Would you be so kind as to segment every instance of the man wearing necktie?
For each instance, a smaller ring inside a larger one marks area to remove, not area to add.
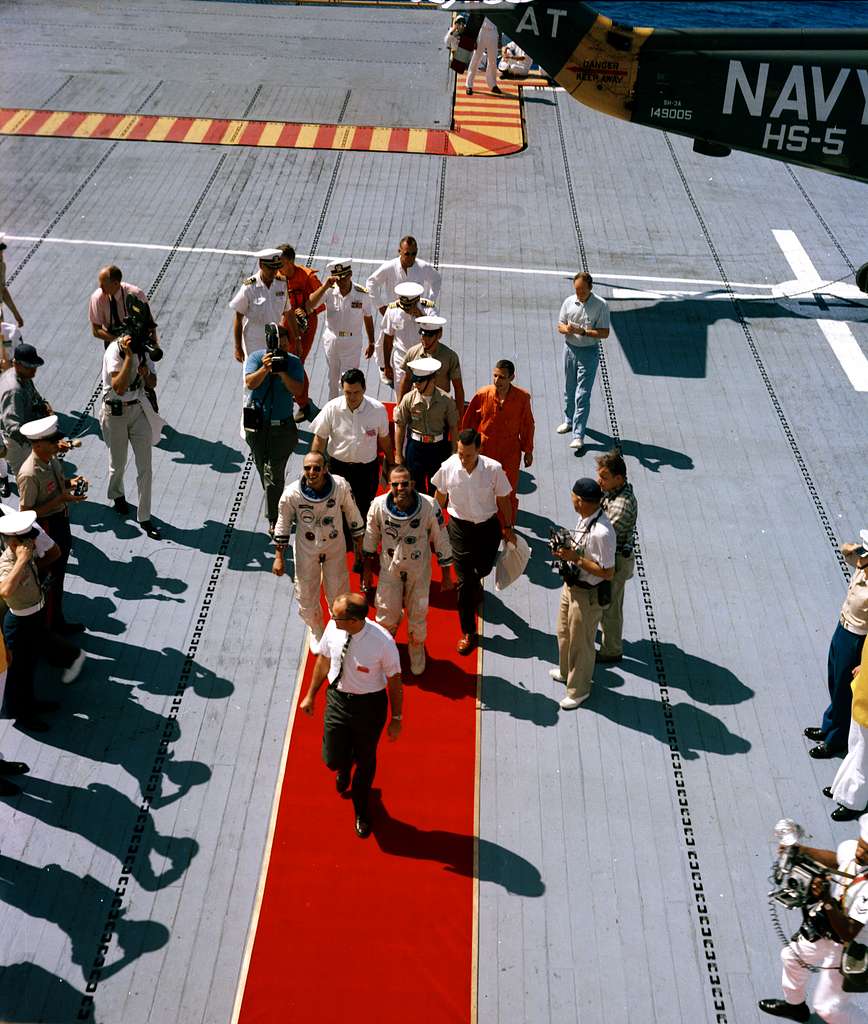
[[[117,266],[109,265],[100,269],[98,277],[98,288],[92,293],[89,303],[89,316],[93,336],[103,340],[105,349],[118,337],[125,333],[124,322],[127,316],[127,297],[131,295],[143,302],[148,303],[147,295],[139,288],[122,279],[122,271]],[[156,327],[151,328],[151,339],[155,345],[158,341]]]

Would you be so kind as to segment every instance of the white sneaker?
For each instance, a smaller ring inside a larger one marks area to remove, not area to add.
[[[580,450],[584,448],[584,444],[583,439],[579,437],[575,437],[570,443],[570,449]]]
[[[588,695],[586,695],[579,700],[568,697],[566,697],[559,702],[559,705],[562,710],[574,710],[587,700]]]
[[[61,680],[63,684],[70,684],[74,682],[80,674],[86,659],[86,655],[84,651],[80,651],[74,662],[62,673]]]
[[[315,656],[319,656],[320,651],[319,637],[318,639],[311,630],[309,633],[309,651]]]
[[[409,644],[410,670],[415,675],[420,675],[425,671],[426,663],[426,654],[424,644]]]
[[[560,434],[565,434],[571,431],[571,425],[568,421],[564,421],[556,428],[556,432]]]
[[[558,668],[553,668],[548,671],[550,676],[555,682],[565,683],[566,679],[562,676]]]

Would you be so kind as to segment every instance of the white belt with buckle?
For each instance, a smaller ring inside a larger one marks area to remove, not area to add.
[[[858,636],[861,635],[866,635],[859,631],[846,621],[842,614],[839,619],[840,624],[844,629],[853,634]]]
[[[40,611],[44,606],[44,600],[40,599],[39,603],[22,609],[15,609],[9,608],[9,611],[13,614],[19,617],[25,617],[33,615]]]
[[[433,435],[429,435],[420,433],[414,430],[410,430],[410,435],[412,439],[425,443],[435,443],[443,440],[445,434]]]
[[[344,337],[353,336],[355,332],[351,331],[338,331],[337,334],[338,337]]]

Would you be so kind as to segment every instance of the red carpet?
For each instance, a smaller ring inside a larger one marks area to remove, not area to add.
[[[372,802],[373,834],[365,841],[355,836],[352,803],[336,794],[333,774],[324,767],[320,755],[325,689],[320,690],[314,719],[299,713],[295,718],[264,895],[239,1017],[241,1024],[368,1024],[405,1024],[406,1020],[437,1024],[470,1021],[473,941],[473,856],[476,718],[476,654],[462,660],[455,652],[458,628],[453,593],[440,596],[435,583],[428,623],[428,664],[423,677],[410,675],[406,657],[406,627],[403,622],[397,638],[404,668],[404,730],[396,743],[381,739]],[[303,693],[315,660],[309,656]]]

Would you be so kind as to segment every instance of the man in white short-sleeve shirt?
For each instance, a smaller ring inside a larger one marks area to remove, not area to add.
[[[457,606],[462,634],[457,646],[458,654],[467,655],[478,645],[476,609],[483,596],[483,581],[493,568],[502,536],[508,543],[515,540],[511,498],[512,488],[500,463],[480,454],[481,437],[472,427],[458,433],[457,452],[445,461],[431,478],[437,502],[449,512],[448,532],[453,553],[457,584]],[[505,525],[501,530],[499,510]]]
[[[335,599],[330,620],[320,640],[319,653],[309,688],[299,707],[305,714],[312,715],[317,691],[328,681],[322,752],[325,765],[336,774],[336,789],[341,795],[349,788],[352,774],[351,794],[355,813],[355,831],[363,839],[370,834],[369,794],[376,770],[376,752],[389,707],[392,713],[386,733],[392,741],[401,733],[403,697],[399,654],[394,639],[385,628],[367,619],[367,602],[363,595],[347,593]]]
[[[276,275],[282,264],[282,252],[277,249],[271,248],[258,251],[259,267],[257,273],[245,280],[229,304],[235,315],[233,325],[234,359],[242,364],[252,352],[266,348],[265,325],[269,323],[280,323],[283,316],[287,294],[286,281]]]

